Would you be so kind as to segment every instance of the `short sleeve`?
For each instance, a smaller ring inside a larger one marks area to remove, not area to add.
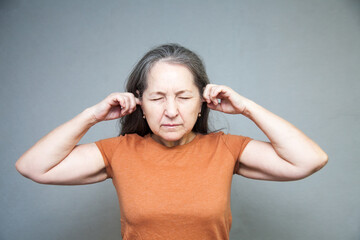
[[[234,158],[235,163],[234,172],[232,173],[236,174],[240,166],[239,160],[241,156],[242,153],[249,142],[254,139],[249,137],[240,135],[224,134],[223,136],[222,134],[225,143],[232,154]]]
[[[111,178],[113,177],[112,165],[111,167],[112,160],[114,153],[118,146],[121,141],[122,141],[123,137],[124,136],[118,136],[120,137],[116,137],[99,140],[95,142],[102,155],[104,163],[105,163],[106,171],[110,179]]]

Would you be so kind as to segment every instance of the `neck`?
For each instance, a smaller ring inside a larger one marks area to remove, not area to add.
[[[167,147],[172,147],[180,145],[182,145],[186,144],[190,142],[196,137],[196,133],[192,132],[191,132],[184,136],[180,139],[176,141],[169,141],[165,140],[158,136],[154,134],[151,134],[151,137],[157,142]]]

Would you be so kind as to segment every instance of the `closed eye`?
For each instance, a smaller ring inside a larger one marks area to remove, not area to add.
[[[151,99],[151,101],[157,101],[162,99],[164,98],[158,98],[154,99]]]
[[[152,101],[156,101],[161,100],[164,98],[162,97],[158,98],[150,99]],[[191,99],[191,97],[178,97],[181,99],[186,100],[187,99]]]

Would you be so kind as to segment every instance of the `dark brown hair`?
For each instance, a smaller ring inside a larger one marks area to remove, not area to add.
[[[194,82],[198,89],[201,97],[206,84],[209,84],[209,80],[205,70],[204,64],[198,55],[186,48],[178,44],[165,44],[156,47],[146,53],[133,69],[128,78],[126,86],[126,91],[132,93],[137,97],[141,99],[143,94],[147,87],[147,75],[156,62],[161,61],[172,63],[181,64],[187,67],[192,73],[194,77]],[[123,117],[118,120],[121,127],[121,132],[118,136],[133,133],[137,133],[140,137],[152,132],[145,119],[143,119],[143,113],[140,106],[138,104],[136,110],[131,114]],[[204,101],[201,108],[201,117],[198,118],[192,130],[194,132],[204,134],[209,133],[208,124],[209,109]],[[139,90],[139,95],[135,92]]]

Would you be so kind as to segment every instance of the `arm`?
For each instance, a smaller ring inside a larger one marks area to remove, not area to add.
[[[210,109],[232,114],[242,114],[254,122],[264,133],[269,138],[270,142],[252,140],[247,146],[239,159],[240,163],[238,174],[249,178],[265,180],[282,181],[297,180],[308,176],[322,168],[328,162],[328,156],[320,147],[297,128],[285,120],[274,114],[252,101],[238,94],[230,88],[211,84],[207,86],[204,92],[204,100],[206,100]],[[220,104],[216,99],[221,99]]]
[[[105,170],[105,165],[100,152],[95,143],[76,145],[89,129],[98,122],[102,121],[115,119],[131,113],[136,109],[136,101],[131,93],[113,93],[96,105],[85,110],[69,121],[61,125],[42,138],[33,146],[23,154],[15,164],[16,169],[24,176],[31,179],[36,182],[44,184],[73,185],[89,184],[105,180],[108,176]]]
[[[56,128],[41,139],[33,146],[22,155],[16,163],[16,167],[18,170],[22,169],[25,175],[40,175],[48,171],[55,166],[71,152],[82,137],[94,124],[88,111],[85,110],[74,118]]]
[[[281,181],[301,179],[308,176],[321,169],[328,162],[328,156],[317,144],[289,122],[276,115],[252,101],[248,100],[245,103],[245,108],[243,114],[254,122],[264,133],[271,142],[264,142],[255,140],[251,141],[245,149],[240,159],[241,166],[238,173],[247,177],[266,180],[276,180]]]

